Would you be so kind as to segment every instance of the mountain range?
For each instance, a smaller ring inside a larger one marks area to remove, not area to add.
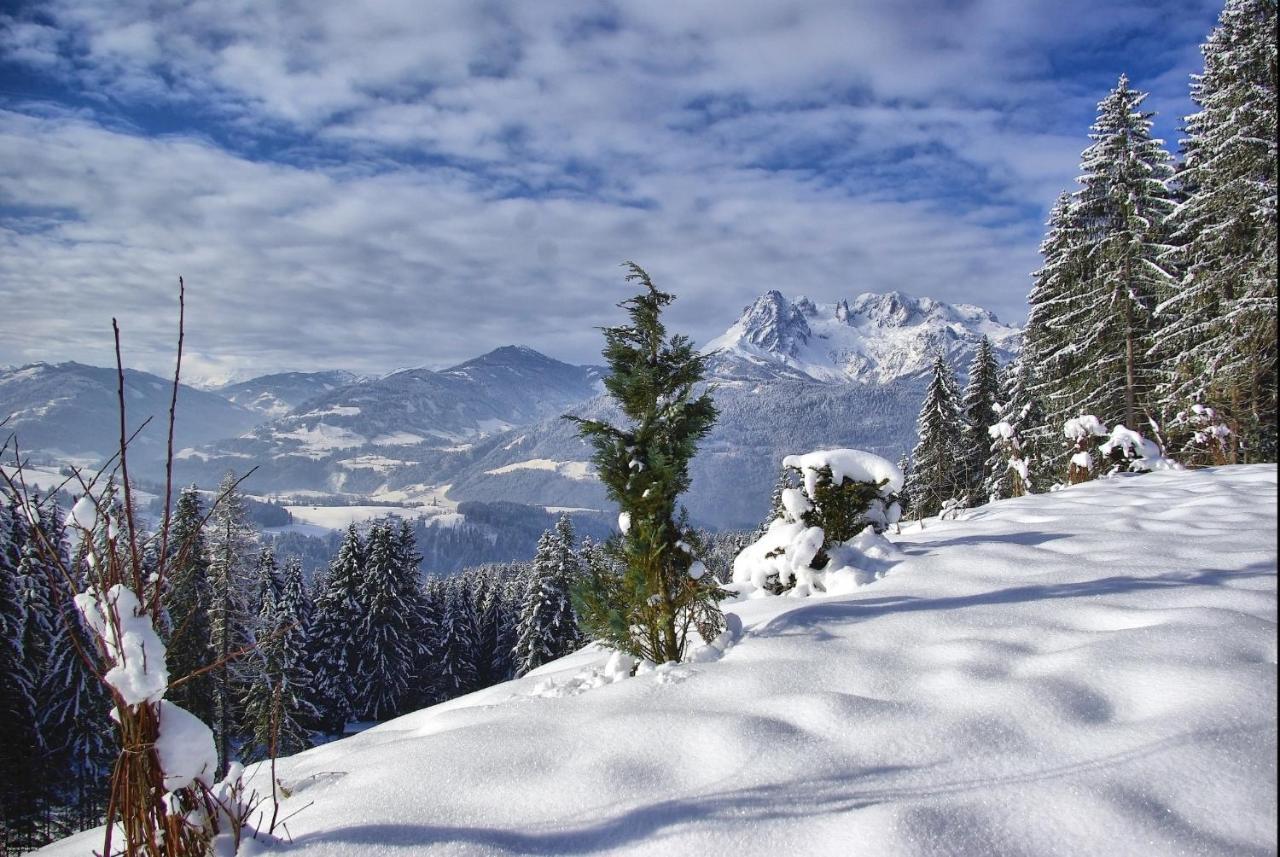
[[[178,479],[212,485],[228,470],[258,469],[246,486],[258,494],[360,497],[404,501],[448,495],[449,500],[508,501],[555,508],[609,509],[589,462],[590,452],[561,413],[617,418],[603,387],[604,368],[566,364],[526,347],[507,346],[444,370],[406,369],[373,379],[342,372],[272,374],[204,392],[184,387],[179,398],[179,450],[174,468]],[[980,307],[948,304],[889,291],[823,304],[770,291],[746,307],[726,332],[704,346],[720,418],[692,465],[693,486],[685,499],[695,521],[715,527],[753,526],[767,510],[768,496],[756,496],[755,486],[772,483],[782,455],[809,448],[856,446],[896,459],[914,444],[914,424],[927,372],[935,354],[944,353],[962,376],[981,336],[988,336],[1002,360],[1016,354],[1021,332]],[[105,456],[114,446],[114,372],[71,364],[39,364],[0,372],[0,413],[17,412],[8,427],[17,430],[25,450],[54,462],[60,455]],[[168,382],[133,371],[128,375],[131,414],[167,412]],[[157,449],[149,443],[146,458],[155,465]]]

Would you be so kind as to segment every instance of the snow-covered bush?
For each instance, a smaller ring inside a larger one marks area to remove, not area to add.
[[[1096,416],[1089,414],[1067,420],[1063,430],[1064,436],[1072,443],[1068,475],[1068,484],[1077,484],[1092,479],[1094,474],[1094,460],[1093,453],[1096,449],[1100,438],[1109,437],[1109,430]]]
[[[1236,451],[1235,447],[1236,433],[1217,409],[1197,402],[1187,410],[1179,412],[1169,424],[1171,431],[1187,435],[1180,448],[1180,455],[1185,462],[1194,466],[1223,465],[1236,462]]]
[[[1165,469],[1178,469],[1180,466],[1165,457],[1161,448],[1157,443],[1145,438],[1139,433],[1129,429],[1122,424],[1118,424],[1111,431],[1110,438],[1097,448],[1100,454],[1111,461],[1113,465],[1109,473],[1126,472],[1146,472]]]
[[[988,435],[991,439],[991,451],[994,459],[1001,458],[1007,462],[1002,474],[993,467],[993,480],[998,480],[1000,475],[1007,478],[1007,495],[1011,497],[1023,496],[1030,491],[1030,477],[1028,460],[1023,451],[1022,439],[1017,427],[1006,420],[1002,420],[988,427]],[[996,492],[993,488],[991,499],[995,499]]]
[[[783,465],[796,475],[799,486],[782,489],[776,517],[759,539],[744,549],[734,561],[733,581],[737,590],[745,595],[756,591],[805,595],[813,591],[845,591],[873,579],[898,552],[880,533],[902,515],[894,494],[902,489],[903,475],[895,465],[873,454],[857,450],[837,449],[785,457]]]

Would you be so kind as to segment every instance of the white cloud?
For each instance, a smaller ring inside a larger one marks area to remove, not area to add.
[[[1121,34],[1145,38],[1162,88],[1170,92],[1208,24],[1189,13],[1170,28],[1168,11],[1149,5],[1075,7],[1017,0],[888,4],[735,2],[626,4],[563,2],[533,4],[199,0],[158,11],[144,0],[51,0],[35,17],[0,19],[0,44],[23,66],[98,106],[94,111],[16,100],[0,116],[0,191],[10,207],[0,221],[0,279],[9,302],[0,361],[73,357],[103,363],[98,334],[113,313],[133,323],[127,335],[141,365],[167,366],[176,275],[191,284],[192,353],[213,371],[343,366],[363,371],[459,359],[516,340],[568,359],[593,360],[622,290],[616,264],[633,257],[680,294],[675,321],[705,339],[729,323],[736,309],[768,287],[827,299],[888,287],[983,305],[1019,318],[1045,208],[1073,176],[1098,85],[1055,67],[1053,57],[1090,51]]]

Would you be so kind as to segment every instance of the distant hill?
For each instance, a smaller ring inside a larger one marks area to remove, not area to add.
[[[118,447],[119,427],[116,369],[67,362],[58,364],[38,363],[0,371],[0,419],[10,418],[0,432],[0,441],[15,433],[23,451],[35,460],[93,464],[113,454]],[[178,445],[195,445],[244,433],[261,420],[258,415],[218,395],[182,385],[179,392],[175,438]],[[167,422],[172,386],[171,380],[136,370],[125,370],[127,424],[131,433],[149,417],[153,420],[133,443],[130,452],[141,467],[162,458],[167,440]]]

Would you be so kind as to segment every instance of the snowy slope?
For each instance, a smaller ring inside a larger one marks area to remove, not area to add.
[[[897,292],[860,294],[851,301],[842,300],[832,304],[817,304],[802,296],[791,302],[775,289],[757,299],[724,334],[708,343],[702,352],[714,355],[711,364],[713,374],[723,381],[736,382],[785,378],[877,384],[916,377],[927,371],[936,353],[943,352],[958,371],[965,372],[976,345],[983,335],[990,337],[1002,362],[1010,359],[1020,344],[1020,329],[1000,322],[994,314],[978,306],[945,304],[926,297],[916,298]]]
[[[0,369],[0,419],[10,418],[0,433],[0,442],[14,431],[25,453],[34,454],[37,460],[93,466],[116,452],[119,439],[117,369],[66,362],[57,364],[37,363],[11,369]],[[173,380],[131,369],[125,371],[125,399],[130,432],[150,417],[152,421],[137,437],[130,448],[135,465],[140,468],[162,455],[167,441],[167,420]],[[197,444],[241,433],[259,422],[259,416],[213,393],[181,385],[174,438],[179,445]]]
[[[341,370],[278,373],[256,377],[249,380],[215,387],[212,391],[243,407],[269,418],[281,417],[311,399],[347,385],[359,382],[361,378],[353,373]]]
[[[590,649],[545,667],[534,675],[407,716],[281,762],[282,779],[292,788],[291,854],[342,857],[401,854],[868,855],[1263,855],[1276,850],[1276,470],[1272,465],[1118,478],[982,507],[963,519],[894,537],[907,557],[854,595],[811,599],[768,598],[727,605],[744,622],[744,632],[719,660],[687,664],[581,692],[604,658]],[[56,854],[85,854],[95,839],[83,837],[52,849]]]

